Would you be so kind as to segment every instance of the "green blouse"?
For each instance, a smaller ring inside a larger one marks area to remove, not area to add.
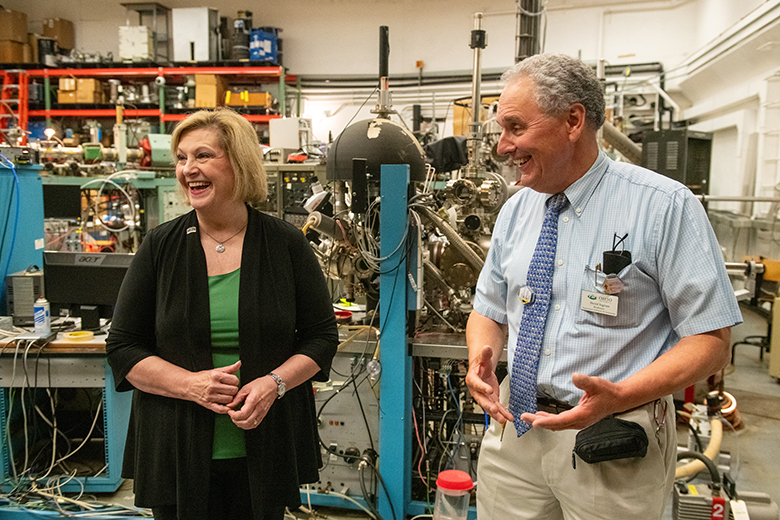
[[[209,287],[210,317],[213,363],[215,368],[232,365],[239,360],[238,312],[240,269],[222,275],[208,276]],[[215,424],[212,459],[224,459],[246,457],[244,431],[234,424],[228,414],[215,414]],[[240,376],[240,371],[235,374]]]

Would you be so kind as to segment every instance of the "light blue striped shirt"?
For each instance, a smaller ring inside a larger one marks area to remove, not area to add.
[[[571,204],[560,213],[552,293],[538,371],[539,392],[575,405],[583,393],[570,381],[574,372],[600,377],[617,383],[650,364],[684,337],[735,325],[743,321],[726,270],[721,251],[702,205],[684,185],[640,167],[612,161],[601,153],[588,172],[564,191]],[[509,326],[508,361],[511,368],[524,306],[518,297],[526,282],[527,271],[540,231],[548,195],[525,188],[509,199],[501,210],[495,226],[488,256],[478,282],[473,305],[477,313]],[[625,286],[619,294],[617,316],[598,314],[581,308],[582,291],[603,293],[604,273],[595,271],[604,251],[612,249],[614,235],[627,235],[622,246],[632,254],[632,263],[617,274]]]

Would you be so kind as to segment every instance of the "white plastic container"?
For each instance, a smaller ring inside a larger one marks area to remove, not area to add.
[[[433,517],[434,520],[466,520],[468,515],[470,496],[470,491],[473,487],[473,483],[468,473],[458,470],[447,470],[440,473],[436,483],[437,487]]]
[[[51,327],[50,304],[42,295],[34,304],[34,329],[36,334],[40,336],[48,336],[51,332]]]

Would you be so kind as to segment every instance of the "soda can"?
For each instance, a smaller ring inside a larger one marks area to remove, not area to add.
[[[51,332],[51,327],[50,304],[42,295],[34,304],[34,323],[35,333],[40,336],[48,336]]]

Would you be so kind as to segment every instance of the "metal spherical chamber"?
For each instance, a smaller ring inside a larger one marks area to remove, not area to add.
[[[377,118],[355,122],[349,126],[335,139],[329,150],[326,172],[328,180],[352,180],[352,159],[364,157],[367,161],[367,172],[373,180],[379,181],[381,164],[408,164],[410,168],[410,181],[424,181],[426,172],[424,151],[412,133],[402,126],[388,119]]]

